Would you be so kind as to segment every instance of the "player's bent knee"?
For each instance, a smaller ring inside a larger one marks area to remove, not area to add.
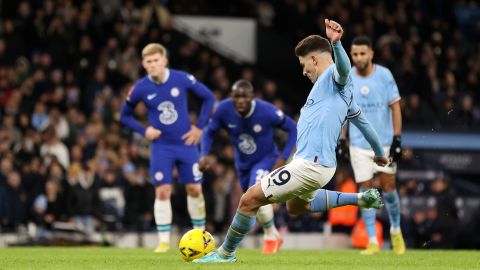
[[[307,206],[301,206],[293,204],[286,203],[287,212],[291,215],[297,216],[305,213],[309,210]]]
[[[192,197],[197,197],[201,195],[202,193],[202,188],[201,184],[188,184],[185,186],[187,194]]]
[[[167,184],[163,185],[161,185],[157,186],[155,190],[156,196],[157,199],[162,200],[166,200],[170,199],[171,195],[171,186]]]

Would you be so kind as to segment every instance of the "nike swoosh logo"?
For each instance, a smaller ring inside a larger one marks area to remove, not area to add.
[[[146,97],[148,98],[146,99],[151,100],[156,97],[157,94],[151,94]]]
[[[228,126],[227,124],[228,128],[234,128],[237,126],[233,124],[228,124]]]

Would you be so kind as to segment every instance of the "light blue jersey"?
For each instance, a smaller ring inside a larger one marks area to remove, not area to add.
[[[390,105],[400,100],[398,88],[390,71],[385,67],[375,64],[373,73],[366,77],[363,77],[357,74],[356,68],[353,68],[350,73],[353,83],[353,92],[354,98],[364,114],[378,134],[381,142],[383,146],[390,146],[392,142],[393,132],[392,115]],[[350,145],[366,149],[371,149],[371,147],[360,131],[356,126],[350,124],[349,129],[349,133]]]
[[[336,157],[335,148],[343,125],[347,118],[352,118],[357,117],[361,113],[360,109],[353,100],[352,88],[353,88],[350,76],[345,85],[341,85],[334,81],[335,65],[334,63],[322,73],[313,86],[311,91],[305,104],[301,110],[301,114],[297,126],[297,149],[294,158],[300,158],[313,161],[318,164],[328,167],[336,167]]]

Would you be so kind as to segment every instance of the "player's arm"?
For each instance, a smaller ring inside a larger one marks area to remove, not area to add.
[[[294,120],[288,116],[285,115],[283,119],[283,120],[279,126],[280,128],[288,133],[286,142],[283,150],[280,157],[286,160],[288,159],[292,151],[295,146],[297,137],[297,129],[296,124]]]
[[[351,68],[351,64],[348,56],[345,50],[342,45],[340,40],[343,34],[343,29],[340,24],[332,20],[325,19],[326,33],[327,37],[331,40],[333,52],[335,59],[335,71],[334,78],[337,83],[344,86],[347,82],[349,73]]]
[[[210,153],[214,138],[215,135],[221,127],[221,118],[220,120],[221,113],[218,108],[213,114],[208,125],[202,135],[201,140],[200,147],[200,151],[201,157],[199,163],[199,169],[202,171],[209,169],[211,165],[211,161],[208,157],[209,153]]]
[[[208,121],[213,109],[213,106],[215,101],[215,97],[210,89],[201,82],[195,80],[191,74],[189,78],[192,84],[188,87],[196,97],[202,99],[202,104],[199,116],[197,121],[195,125],[202,130],[208,123]]]
[[[392,74],[388,72],[389,78],[388,82],[389,92],[389,101],[392,115],[393,131],[393,138],[392,143],[390,149],[390,156],[394,162],[398,162],[401,158],[402,154],[401,142],[402,124],[402,116],[401,111],[400,102],[399,102],[401,98],[399,94],[398,88]]]
[[[192,92],[196,96],[202,100],[202,104],[199,116],[195,125],[192,125],[190,130],[182,136],[182,139],[185,140],[185,144],[188,145],[198,144],[201,138],[202,134],[202,130],[207,124],[215,102],[215,98],[211,91],[205,85],[198,81],[191,75],[187,75],[190,84],[188,87]]]
[[[132,129],[138,133],[144,136],[146,132],[146,128],[139,122],[135,119],[134,114],[134,110],[137,104],[140,100],[140,97],[138,91],[135,86],[130,90],[126,99],[121,108],[120,115],[120,122],[126,126]]]
[[[372,147],[374,151],[375,155],[374,161],[377,165],[384,166],[388,164],[388,159],[385,155],[382,144],[381,143],[376,132],[366,117],[362,114],[360,109],[356,106],[358,109],[353,111],[354,113],[348,115],[347,118],[361,131],[363,135]]]

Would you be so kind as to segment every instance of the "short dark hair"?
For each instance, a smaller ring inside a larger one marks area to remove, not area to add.
[[[328,52],[331,54],[332,51],[330,43],[327,39],[322,37],[318,35],[310,35],[299,42],[295,48],[295,53],[297,57],[303,57],[310,53],[315,51],[324,52]]]
[[[232,86],[232,92],[235,91],[240,88],[247,90],[252,93],[253,93],[253,86],[250,81],[243,79],[239,79],[241,80],[237,80]]]
[[[357,45],[357,46],[361,45],[365,45],[371,49],[372,49],[372,42],[370,38],[368,36],[362,35],[363,36],[358,36],[353,39],[352,44],[353,45]]]

